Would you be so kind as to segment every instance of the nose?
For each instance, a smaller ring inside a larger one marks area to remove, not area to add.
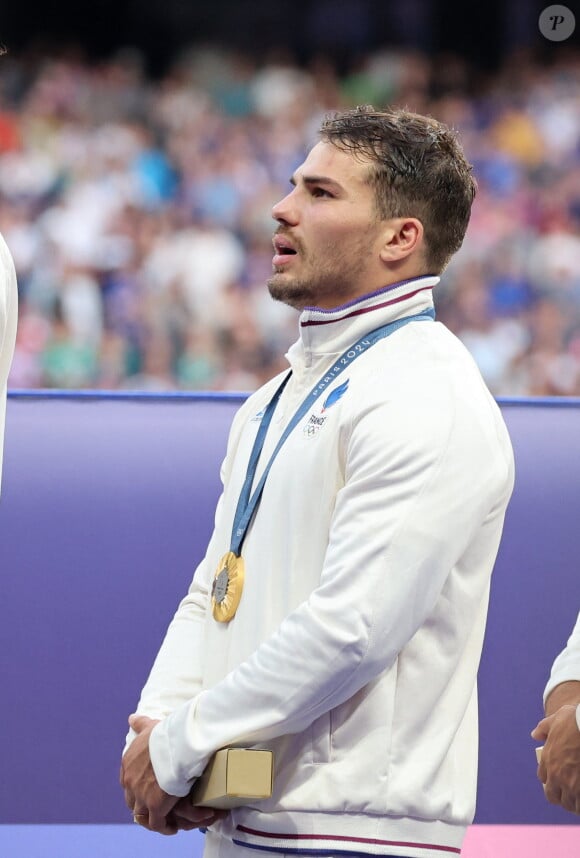
[[[272,207],[272,217],[283,225],[296,225],[298,221],[298,215],[295,196],[296,190],[295,188],[290,192],[281,200]]]

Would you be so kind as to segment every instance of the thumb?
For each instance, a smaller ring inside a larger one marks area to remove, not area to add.
[[[546,739],[549,733],[550,728],[553,715],[549,717],[542,719],[537,725],[531,733],[531,737],[537,740],[541,741]]]
[[[131,714],[128,720],[129,725],[135,732],[139,734],[149,728],[152,728],[158,721],[143,715]]]

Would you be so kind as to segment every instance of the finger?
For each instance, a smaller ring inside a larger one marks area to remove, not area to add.
[[[546,765],[542,760],[538,766],[537,773],[538,778],[544,785],[548,778]]]
[[[562,801],[562,793],[561,789],[548,782],[545,785],[544,790],[546,798],[550,803],[557,805],[561,805]]]
[[[177,833],[178,829],[170,814],[167,817],[156,812],[149,810],[148,826],[149,830],[165,835],[173,835]]]
[[[196,826],[200,826],[213,824],[219,817],[212,811],[208,811],[204,814],[198,813],[200,814],[193,815],[187,812],[182,812],[178,811],[177,815],[182,819]]]
[[[186,796],[185,799],[177,803],[173,810],[174,813],[191,822],[198,824],[206,824],[209,819],[213,820],[216,814],[220,812],[212,808],[193,806]]]
[[[128,808],[133,812],[135,805],[135,795],[131,789],[126,788],[124,791],[125,798],[125,802]]]
[[[149,814],[147,810],[135,810],[133,813],[133,821],[138,824],[145,828],[149,829]]]
[[[181,830],[189,830],[208,827],[226,815],[226,811],[216,810],[212,810],[205,808],[206,814],[202,816],[199,812],[194,818],[188,811],[183,813],[176,811],[172,812],[169,822],[176,825]]]
[[[188,831],[198,829],[202,823],[191,821],[177,814],[171,814],[168,818],[168,824],[176,827],[180,831]],[[208,825],[212,823],[204,823]]]
[[[207,811],[211,811],[211,816],[201,820],[199,824],[206,825],[210,825],[224,818],[228,815],[229,811],[225,809],[207,808],[203,808]]]
[[[550,716],[550,717],[542,719],[536,726],[531,733],[532,738],[536,739],[541,741],[546,739],[548,735],[551,724],[554,716]]]
[[[124,790],[125,802],[128,808],[132,811],[135,805],[135,796],[133,790],[128,786],[126,777],[124,759],[121,764],[120,771],[120,782],[121,786]]]
[[[129,725],[135,732],[140,733],[156,723],[153,719],[143,715],[138,715],[134,713],[129,716],[128,721]]]
[[[120,784],[123,789],[127,790],[129,788],[126,769],[127,769],[125,756],[121,763],[119,777]]]
[[[530,734],[532,738],[539,741],[543,741],[547,738],[548,732],[540,727],[538,724]]]
[[[561,794],[560,805],[566,810],[570,812],[574,813],[576,809],[576,801],[574,796],[564,790]]]

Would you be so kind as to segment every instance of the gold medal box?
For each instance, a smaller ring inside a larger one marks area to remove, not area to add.
[[[215,808],[230,808],[249,804],[256,800],[268,798],[272,795],[273,783],[273,752],[268,750],[240,748],[224,748],[215,754],[201,776],[194,785],[190,793],[191,802],[195,806],[203,806]]]

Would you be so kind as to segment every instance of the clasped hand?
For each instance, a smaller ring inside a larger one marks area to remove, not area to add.
[[[180,830],[190,830],[201,827],[206,827],[225,816],[228,811],[193,806],[188,796],[180,798],[166,793],[159,785],[156,779],[149,752],[149,737],[153,728],[159,722],[144,716],[131,715],[129,719],[130,727],[138,734],[124,756],[121,764],[120,781],[125,793],[126,804],[133,814],[134,821],[148,829],[166,835],[176,834]]]
[[[576,705],[563,705],[554,714],[541,720],[531,734],[534,739],[545,742],[538,768],[538,777],[543,783],[546,797],[551,803],[560,805],[569,811],[580,814],[580,732],[576,723]]]

